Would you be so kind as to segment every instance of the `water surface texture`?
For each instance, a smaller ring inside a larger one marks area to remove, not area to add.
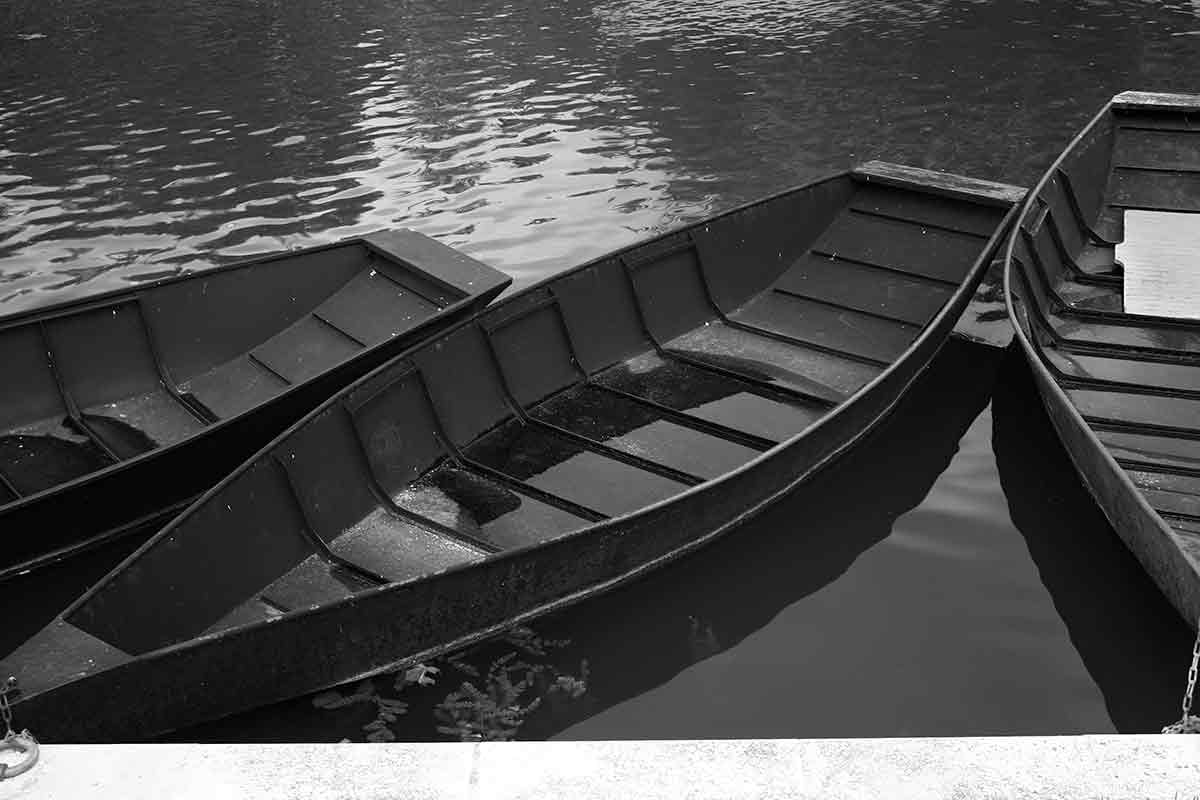
[[[1194,90],[1200,11],[1195,2],[1036,0],[1021,2],[810,0],[584,2],[321,0],[13,0],[0,9],[0,309],[19,308],[296,245],[326,241],[387,226],[409,225],[530,280],[642,236],[874,156],[1019,182],[1029,181],[1105,98],[1124,88]]]
[[[1028,185],[1111,94],[1126,89],[1200,92],[1200,2],[1125,0],[548,0],[541,2],[395,0],[12,0],[0,7],[0,314],[270,252],[395,226],[412,227],[511,272],[521,286],[617,246],[875,157]],[[526,738],[1023,734],[1151,730],[1174,719],[1191,637],[1142,577],[1069,469],[1017,358],[961,345],[942,359],[922,394],[864,452],[720,543],[652,578],[544,621],[532,632],[463,657],[396,693],[391,679],[289,704],[179,735],[185,738]]]

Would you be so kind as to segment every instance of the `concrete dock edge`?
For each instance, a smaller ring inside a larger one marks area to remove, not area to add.
[[[0,782],[0,798],[49,800],[173,798],[237,799],[434,798],[671,798],[774,798],[836,800],[843,798],[1051,798],[1055,800],[1127,798],[1177,800],[1200,798],[1200,736],[1142,736],[587,742],[447,744],[277,744],[43,745],[39,762],[29,773]]]

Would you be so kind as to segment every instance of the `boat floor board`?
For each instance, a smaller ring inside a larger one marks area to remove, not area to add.
[[[215,368],[193,378],[181,385],[180,389],[193,395],[218,418],[229,418],[268,401],[286,389],[291,383],[247,355],[226,362]]]
[[[145,444],[124,457],[131,457],[159,446],[171,444],[181,441],[202,430],[207,425],[163,388],[103,405],[81,409],[81,416],[115,452],[119,449],[114,443],[117,434],[106,435],[105,431],[119,426],[130,429],[131,434]],[[93,427],[88,419],[90,415],[101,419],[103,427]]]
[[[391,500],[399,507],[476,539],[491,543],[502,551],[552,539],[589,524],[590,520],[582,518],[448,462],[439,465],[392,495]]]
[[[956,284],[958,276],[954,266],[978,251],[980,241],[974,236],[897,220],[858,214],[848,214],[840,216],[813,247],[816,252],[845,258]]]
[[[362,345],[351,338],[345,333],[323,323],[315,316],[309,315],[255,348],[251,351],[254,357],[276,374],[281,376],[291,383],[299,383],[312,377],[349,358],[362,349]]]
[[[268,602],[278,607],[290,610],[296,610],[336,601],[351,595],[369,586],[342,573],[318,554],[313,554],[274,581],[261,592],[261,596]]]
[[[1200,355],[1200,329],[1193,331],[1177,326],[1165,327],[1142,324],[1130,319],[1128,324],[1114,324],[1083,319],[1042,309],[1056,334],[1067,346],[1075,343],[1118,351],[1124,350],[1134,357],[1140,354],[1170,358],[1194,358]]]
[[[776,285],[776,291],[785,292],[798,297],[813,299],[915,325],[923,325],[944,303],[952,293],[952,288],[942,283],[829,256],[820,256],[810,253],[786,272]]]
[[[1200,439],[1188,439],[1128,431],[1097,428],[1096,435],[1118,461],[1169,469],[1200,470]]]
[[[777,291],[772,291],[761,296],[731,315],[732,319],[841,354],[882,364],[890,363],[915,339],[920,327],[914,324],[895,320]]]
[[[1182,515],[1200,522],[1200,499],[1197,495],[1174,491],[1166,491],[1139,484],[1142,494],[1150,505],[1158,512],[1165,515]]]
[[[519,421],[512,421],[482,438],[465,451],[469,457],[516,480],[553,495],[609,516],[624,514],[678,494],[686,488],[684,484],[589,450],[571,441],[528,426]]]
[[[1200,522],[1200,499],[1193,495],[1142,488],[1141,492],[1152,508],[1167,520],[1182,516],[1191,521]]]
[[[383,508],[375,508],[329,543],[331,551],[347,561],[393,581],[400,581],[481,558],[483,551],[412,523]]]
[[[1069,378],[1110,382],[1150,389],[1173,390],[1183,392],[1200,392],[1200,362],[1188,364],[1159,362],[1068,352],[1048,346],[1043,351],[1047,358],[1061,374]]]
[[[1126,469],[1134,483],[1140,487],[1166,493],[1178,494],[1196,497],[1200,497],[1200,475],[1192,475],[1166,471],[1137,468],[1138,469]]]
[[[375,268],[357,274],[340,290],[318,306],[315,312],[319,317],[336,326],[354,339],[367,345],[374,345],[401,334],[435,313],[441,307],[414,291],[406,289]]]
[[[1116,422],[1133,426],[1144,426],[1200,435],[1200,399],[1157,396],[1126,392],[1085,389],[1068,389],[1067,393],[1076,407],[1085,418]]]
[[[664,348],[668,354],[677,353],[699,362],[728,370],[748,382],[797,392],[828,404],[839,402],[876,376],[883,369],[847,357],[777,341],[766,337],[750,334],[720,323],[710,323],[665,343]]]
[[[533,417],[575,432],[599,443],[667,466],[678,471],[710,479],[730,471],[753,459],[759,451],[674,422],[651,409],[586,385],[544,401],[530,412]]]
[[[746,381],[740,381],[675,360],[668,360],[654,354],[647,354],[609,368],[592,379],[598,384],[637,396],[695,418],[755,436],[774,443],[783,441],[801,432],[826,414],[825,407],[792,403],[765,396]]]

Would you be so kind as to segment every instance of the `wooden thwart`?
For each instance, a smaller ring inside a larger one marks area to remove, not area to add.
[[[937,193],[965,199],[991,201],[999,206],[1018,203],[1025,197],[1026,189],[1017,186],[880,161],[870,161],[855,169],[856,175],[869,182],[878,182],[887,185],[908,187],[919,185]]]
[[[1112,101],[1112,108],[1119,109],[1168,110],[1195,111],[1200,111],[1200,95],[1143,92],[1137,91],[1128,91],[1116,95]]]

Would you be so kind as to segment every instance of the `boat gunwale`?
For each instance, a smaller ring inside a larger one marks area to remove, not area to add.
[[[273,253],[193,273],[168,277],[133,288],[120,288],[95,295],[71,299],[60,305],[31,309],[9,317],[0,317],[0,333],[12,328],[70,316],[75,313],[112,307],[125,302],[141,303],[144,294],[158,287],[200,279],[215,273],[226,273],[275,261],[318,253],[342,247],[362,247],[389,260],[403,260],[402,256],[387,251],[370,241],[370,236],[390,230],[381,229],[372,233],[292,251]],[[265,407],[278,403],[326,376],[389,344],[390,339],[363,348],[346,359],[301,381],[290,383],[269,399],[230,416],[219,418],[180,440],[163,445],[33,493],[22,495],[15,500],[0,504],[0,519],[34,504],[47,501],[87,484],[150,462],[156,457],[164,457],[202,437],[212,435],[258,412]],[[498,294],[511,284],[512,276],[488,266],[500,279],[491,281],[478,292],[447,283],[444,278],[429,271],[406,263],[405,268],[441,287],[463,295],[400,335],[425,340],[429,328],[441,320],[455,318],[485,295]],[[0,566],[0,582],[18,572],[41,565],[41,556],[8,567]],[[186,501],[185,509],[201,497],[196,495]],[[95,536],[109,538],[107,529]]]
[[[960,317],[1011,229],[1022,204],[1001,202],[993,198],[956,196],[957,202],[1007,208],[957,287],[913,341],[887,367],[809,427],[762,452],[736,468],[636,510],[591,523],[556,538],[555,542],[578,538],[619,525],[624,526],[700,494],[708,494],[768,461],[832,424],[901,369],[914,353],[926,348],[951,315]],[[481,322],[483,316],[537,291],[543,291],[553,282],[672,236],[838,180],[873,183],[870,177],[858,174],[857,167],[828,174],[649,238],[615,249],[565,271],[551,275],[511,295],[503,301],[405,350],[344,388],[287,429],[205,493],[93,585],[55,618],[64,621],[105,585],[178,526],[182,520],[305,425],[340,402],[350,390],[369,381],[400,362],[467,327]],[[160,659],[231,636],[252,636],[255,631],[284,622],[297,622],[309,616],[325,613],[452,572],[465,572],[484,562],[496,563],[520,558],[545,546],[546,542],[535,542],[470,561],[364,590],[340,599],[293,610],[280,617],[246,623],[189,638],[131,656],[125,664]],[[846,439],[777,494],[712,531],[697,536],[673,553],[628,569],[619,576],[518,615],[500,625],[463,639],[464,644],[509,626],[626,581],[726,531],[831,462],[877,426],[903,396],[903,388],[869,424]],[[947,329],[925,365],[916,371],[905,387],[918,377],[951,333]],[[906,190],[941,196],[935,188],[913,183]],[[78,677],[68,683],[83,681],[123,665],[117,665]],[[33,698],[67,684],[60,682],[29,696]],[[388,664],[363,674],[377,674],[392,667]],[[395,664],[412,660],[410,654]]]
[[[1026,362],[1036,374],[1040,395],[1058,435],[1084,484],[1114,530],[1147,571],[1154,575],[1160,565],[1148,565],[1129,541],[1142,538],[1136,533],[1131,537],[1112,518],[1109,507],[1085,475],[1085,470],[1077,463],[1075,451],[1065,443],[1063,433],[1049,407],[1052,401],[1074,424],[1079,434],[1093,451],[1116,482],[1122,486],[1146,519],[1156,527],[1165,544],[1191,565],[1196,575],[1200,577],[1200,564],[1178,544],[1171,528],[1154,508],[1099,438],[1044,362],[1041,348],[1031,342],[1014,309],[1015,268],[1014,250],[1022,224],[1033,209],[1046,185],[1094,128],[1111,116],[1115,121],[1119,111],[1144,110],[1155,113],[1169,114],[1184,111],[1181,107],[1134,102],[1128,98],[1141,93],[1122,92],[1105,104],[1067,145],[1026,196],[1004,250],[1004,291],[1005,307]],[[1036,298],[1020,294],[1021,302],[1035,309],[1035,314],[1044,312]],[[1187,620],[1194,629],[1198,625],[1195,616]],[[1174,605],[1177,599],[1163,592]]]

